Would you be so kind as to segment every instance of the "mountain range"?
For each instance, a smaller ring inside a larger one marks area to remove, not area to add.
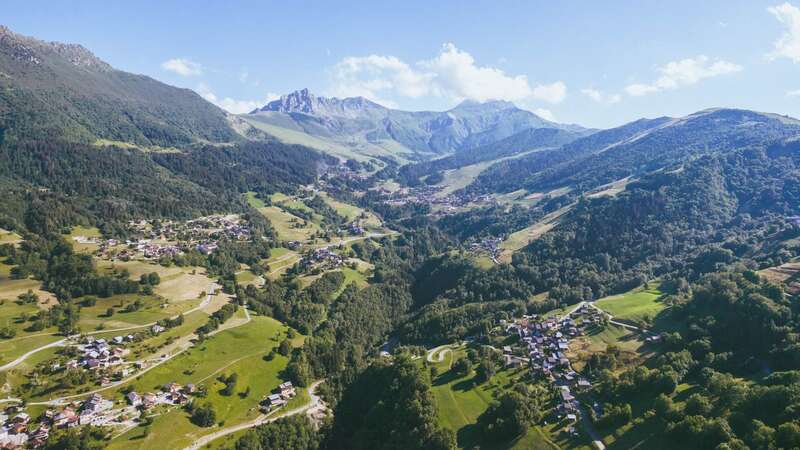
[[[0,290],[5,321],[0,331],[6,402],[49,406],[33,410],[29,430],[43,448],[182,448],[227,435],[233,448],[294,448],[312,450],[527,448],[603,448],[693,449],[800,448],[800,162],[800,120],[744,109],[707,109],[681,117],[646,118],[601,131],[554,123],[504,101],[466,102],[444,112],[393,110],[364,98],[327,98],[299,89],[247,114],[231,115],[192,91],[115,69],[81,46],[39,41],[0,27]],[[66,362],[101,342],[78,346],[77,333],[113,335],[137,328],[136,338],[114,343],[126,371],[158,360],[158,371],[118,372],[114,367],[91,369],[88,352],[76,368]],[[183,409],[171,383],[155,398],[171,400],[151,413],[124,405],[171,379],[186,384]],[[61,408],[90,396],[79,409],[97,428],[33,426],[67,414]],[[163,251],[156,259],[137,250],[137,240]],[[270,403],[269,421],[251,420],[267,398]],[[16,436],[27,436],[20,409],[13,418]],[[95,409],[95,395],[107,396],[110,412]],[[101,430],[120,421],[135,425],[116,433]],[[205,292],[186,296],[179,278]]]
[[[560,130],[579,135],[587,134],[592,131],[576,125],[565,125],[546,120],[529,111],[518,108],[512,103],[504,101],[489,101],[482,103],[467,100],[449,110],[441,112],[426,111],[412,112],[388,108],[362,97],[340,98],[319,97],[304,89],[286,95],[242,117],[255,126],[264,125],[272,127],[265,130],[280,137],[282,129],[336,142],[355,148],[363,154],[371,154],[371,146],[386,149],[402,154],[411,159],[418,159],[467,150],[489,145],[521,132],[536,129],[549,129]]]

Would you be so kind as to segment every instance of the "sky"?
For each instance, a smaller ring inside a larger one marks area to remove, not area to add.
[[[642,117],[680,116],[711,107],[736,107],[800,117],[800,2],[762,1],[546,1],[309,1],[138,1],[134,2],[3,0],[0,22],[14,31],[41,39],[82,44],[118,69],[147,75],[169,84],[192,89],[210,101],[234,113],[247,112],[293,90],[307,88],[317,95],[344,97],[362,95],[384,105],[407,110],[446,110],[465,100],[503,99],[555,121],[600,128],[617,126]]]

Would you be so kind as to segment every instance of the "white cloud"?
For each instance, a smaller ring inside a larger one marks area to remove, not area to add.
[[[787,91],[786,94],[787,97],[796,97],[800,96],[800,89],[796,90]]]
[[[542,108],[538,108],[533,111],[536,115],[537,115],[547,120],[552,122],[556,122],[556,119],[554,115],[550,110]]]
[[[767,55],[771,59],[775,59],[783,57],[790,59],[795,63],[800,63],[800,9],[787,2],[785,3],[767,8],[767,10],[777,18],[787,28],[779,39],[774,42],[774,48],[772,52]]]
[[[228,97],[220,98],[215,94],[211,90],[207,85],[200,83],[196,90],[202,97],[208,101],[233,114],[240,114],[247,113],[263,106],[270,101],[278,99],[280,95],[273,93],[267,93],[265,99],[261,100],[238,100]]]
[[[566,86],[561,80],[548,85],[539,85],[533,88],[532,94],[533,98],[551,103],[559,103],[563,101],[566,96],[567,90]]]
[[[341,96],[363,96],[384,104],[391,103],[386,97],[398,96],[413,98],[432,96],[458,100],[470,99],[478,101],[495,100],[519,101],[524,100],[540,100],[552,103],[559,103],[565,98],[567,89],[563,82],[532,86],[525,75],[509,75],[499,68],[477,65],[472,55],[449,43],[442,46],[440,53],[434,58],[409,64],[394,56],[372,55],[360,57],[347,57],[338,62],[331,70],[333,81],[332,95]]]
[[[625,90],[630,96],[640,96],[664,90],[676,89],[680,87],[694,84],[702,80],[741,71],[742,67],[733,63],[719,59],[712,62],[707,56],[701,55],[695,58],[687,58],[682,60],[670,62],[657,69],[661,76],[651,83],[638,83],[627,86]]]
[[[594,101],[598,103],[607,104],[613,104],[621,102],[621,95],[617,94],[607,94],[600,91],[596,89],[590,88],[586,88],[581,90],[581,94],[582,93],[590,98]]]
[[[175,58],[166,61],[161,64],[161,67],[165,70],[184,76],[195,76],[203,74],[203,68],[200,64],[184,58]]]

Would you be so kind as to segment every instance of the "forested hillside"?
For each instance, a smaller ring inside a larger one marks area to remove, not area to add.
[[[80,46],[41,42],[0,29],[0,365],[7,402],[34,414],[6,419],[41,448],[205,448],[327,450],[455,450],[544,448],[771,449],[800,447],[800,120],[738,109],[710,109],[680,118],[643,119],[602,131],[552,123],[504,101],[466,102],[445,112],[408,112],[387,108],[361,97],[325,99],[300,90],[253,112],[249,118],[319,147],[344,151],[338,157],[266,137],[267,131],[237,134],[228,122],[235,119],[193,92],[114,69]]]
[[[127,73],[115,69],[79,45],[45,42],[16,34],[7,28],[0,26],[0,129],[6,134],[4,139],[59,138],[93,144],[98,138],[142,145],[179,146],[202,141],[229,142],[239,139],[228,123],[225,112],[204,100],[195,92],[166,85],[146,76]]]

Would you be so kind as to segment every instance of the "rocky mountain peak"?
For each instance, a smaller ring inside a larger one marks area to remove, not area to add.
[[[310,92],[307,87],[282,96],[277,100],[270,102],[263,107],[252,112],[263,112],[300,113],[322,116],[351,116],[365,110],[372,109],[386,109],[381,106],[363,97],[350,97],[341,99],[334,97],[319,97]]]

